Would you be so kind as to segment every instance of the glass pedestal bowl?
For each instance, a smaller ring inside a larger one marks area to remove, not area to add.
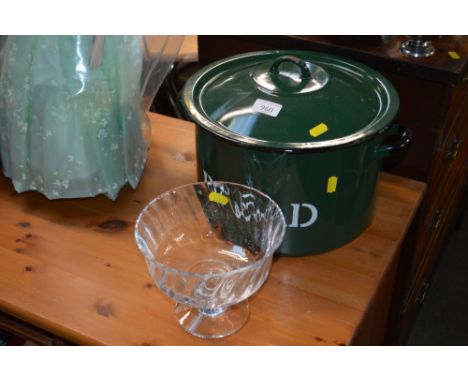
[[[180,325],[190,334],[203,338],[220,338],[236,332],[244,325],[249,315],[248,298],[262,286],[269,274],[274,252],[282,242],[286,227],[284,217],[278,205],[266,195],[250,187],[226,182],[202,182],[179,187],[159,195],[144,208],[136,221],[135,236],[138,247],[145,257],[149,273],[157,287],[176,302],[175,315]]]

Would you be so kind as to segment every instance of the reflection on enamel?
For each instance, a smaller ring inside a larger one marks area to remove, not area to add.
[[[235,117],[243,116],[253,114],[252,108],[250,107],[245,107],[247,108],[243,108],[236,110],[231,111],[226,113],[219,118],[220,122],[223,123],[232,119]]]

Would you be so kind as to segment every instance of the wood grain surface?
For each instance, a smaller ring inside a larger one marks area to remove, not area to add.
[[[174,302],[152,284],[143,258],[135,245],[133,225],[141,209],[158,194],[171,188],[196,180],[196,162],[193,124],[152,113],[153,138],[148,161],[141,183],[136,190],[126,187],[115,202],[102,196],[96,198],[50,201],[34,191],[16,195],[9,179],[0,177],[0,310],[65,339],[80,344],[143,345],[333,345],[351,344],[357,333],[365,331],[366,319],[375,308],[383,282],[393,284],[388,276],[397,259],[399,246],[421,199],[425,187],[423,183],[382,173],[379,181],[376,214],[372,225],[354,241],[336,250],[318,255],[293,258],[280,257],[274,260],[271,273],[264,287],[250,299],[251,315],[246,325],[236,334],[220,340],[201,340],[184,332],[173,317]]]
[[[176,60],[178,62],[194,62],[198,61],[198,43],[196,35],[186,35],[178,53]]]

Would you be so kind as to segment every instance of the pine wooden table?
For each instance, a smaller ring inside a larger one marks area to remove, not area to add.
[[[153,285],[146,269],[146,265],[134,242],[133,227],[136,217],[145,204],[160,193],[173,187],[196,180],[196,160],[194,148],[194,124],[167,117],[152,114],[153,140],[144,176],[136,191],[125,187],[115,203],[104,197],[86,199],[51,201],[37,193],[30,192],[19,195],[14,193],[10,180],[0,177],[0,312],[21,320],[25,325],[43,330],[77,344],[141,345],[145,344],[158,345],[329,345],[378,343],[382,340],[395,274],[400,244],[420,202],[425,188],[423,183],[382,173],[378,185],[376,212],[373,224],[353,242],[334,251],[314,256],[294,258],[276,258],[265,286],[251,298],[251,314],[247,323],[238,333],[221,340],[200,340],[184,332],[173,317],[174,302]]]

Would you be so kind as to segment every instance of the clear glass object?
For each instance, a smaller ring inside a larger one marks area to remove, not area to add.
[[[135,236],[138,247],[145,257],[149,273],[159,289],[176,301],[175,316],[181,326],[192,335],[203,338],[220,338],[236,332],[245,324],[249,315],[248,298],[260,288],[268,277],[274,252],[282,242],[286,226],[283,214],[278,206],[270,197],[255,189],[238,184],[222,182],[202,182],[186,185],[166,192],[157,197],[144,208],[136,221]]]

